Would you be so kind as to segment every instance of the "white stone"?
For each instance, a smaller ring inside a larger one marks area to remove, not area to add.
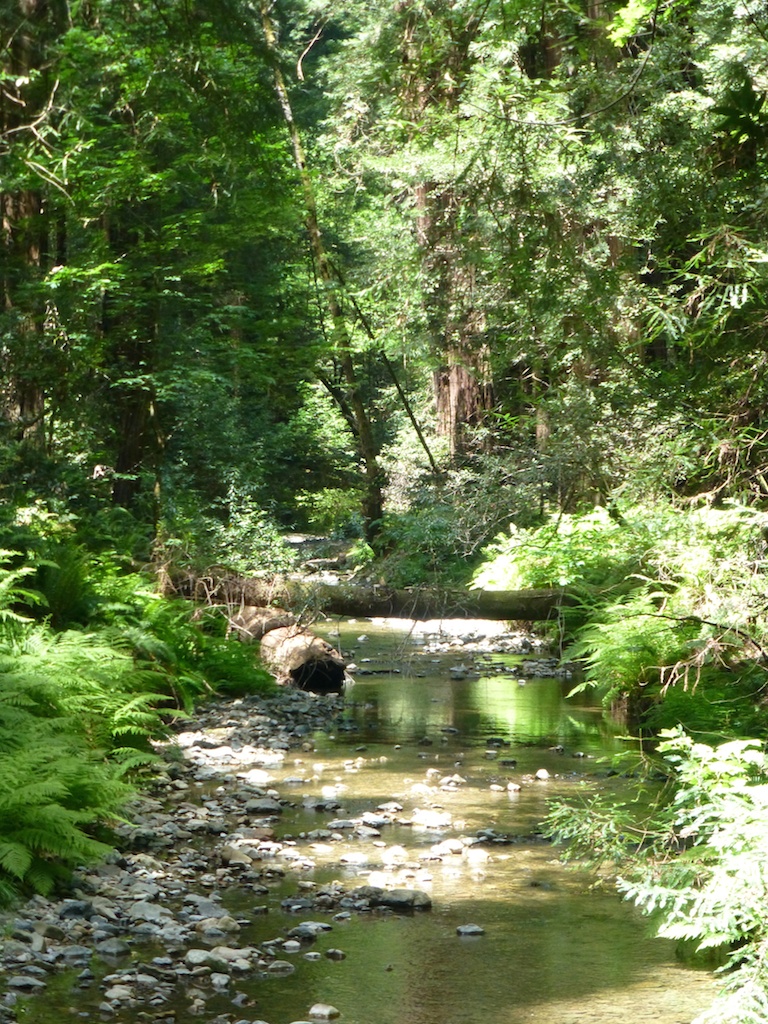
[[[309,1016],[316,1019],[328,1020],[336,1018],[340,1016],[340,1011],[335,1007],[329,1004],[320,1003],[316,1003],[309,1009]]]

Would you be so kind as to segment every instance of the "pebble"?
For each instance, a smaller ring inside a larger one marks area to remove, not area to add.
[[[456,931],[459,936],[480,936],[485,934],[485,929],[476,924],[465,924],[457,927]]]
[[[309,1009],[309,1016],[314,1019],[327,1020],[334,1019],[340,1016],[340,1011],[335,1007],[331,1005],[323,1003],[316,1003]]]

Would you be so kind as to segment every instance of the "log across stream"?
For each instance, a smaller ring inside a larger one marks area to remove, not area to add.
[[[498,591],[420,588],[398,589],[382,586],[360,585],[342,581],[331,583],[308,579],[266,581],[255,579],[237,580],[237,600],[247,605],[259,606],[278,605],[297,611],[305,608],[343,617],[399,617],[413,619],[457,618],[536,622],[556,619],[562,607],[578,603],[578,594],[565,588],[547,588],[512,591]],[[220,584],[220,596],[232,604],[233,596],[227,593],[226,584]],[[204,595],[210,597],[210,587]]]

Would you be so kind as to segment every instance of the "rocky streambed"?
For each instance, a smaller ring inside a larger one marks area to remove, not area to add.
[[[306,921],[256,948],[239,942],[241,930],[267,909],[256,901],[270,892],[270,883],[309,864],[294,841],[276,841],[274,826],[288,800],[271,786],[271,771],[283,764],[287,751],[313,749],[307,735],[333,726],[341,709],[341,697],[317,697],[285,689],[273,697],[216,702],[157,751],[165,758],[151,791],[125,810],[131,823],[117,826],[118,851],[99,866],[78,872],[72,895],[59,901],[36,897],[7,920],[1,958],[5,984],[2,1019],[9,1022],[31,1011],[25,997],[43,994],[57,974],[77,972],[74,993],[81,1019],[91,1016],[158,1021],[177,1021],[180,1005],[195,1015],[204,1014],[211,998],[224,994],[236,1006],[238,983],[247,977],[291,973],[294,964],[283,958],[305,950],[330,924]],[[317,887],[298,881],[291,910],[319,908],[344,914],[385,905],[420,905],[421,894],[387,894],[372,888]],[[221,893],[231,888],[249,893],[242,914],[225,905]],[[328,949],[325,956],[342,960],[343,951]],[[338,805],[329,799],[319,810],[331,811]],[[247,1019],[229,1012],[221,1020]],[[332,1012],[315,1006],[314,1017]]]
[[[323,986],[295,990],[295,977],[312,961],[343,972],[350,958],[360,961],[363,944],[377,948],[376,971],[393,971],[403,931],[389,933],[386,947],[370,932],[354,931],[355,920],[414,922],[445,913],[439,895],[452,892],[459,905],[438,923],[460,943],[477,941],[486,929],[473,918],[461,901],[480,884],[491,892],[493,871],[509,868],[509,851],[547,849],[531,822],[537,820],[550,785],[573,786],[591,769],[560,743],[530,745],[516,753],[505,735],[487,735],[473,760],[461,748],[460,728],[447,724],[409,743],[407,774],[394,775],[386,761],[399,757],[401,744],[372,744],[349,714],[350,701],[364,702],[368,690],[346,699],[284,689],[272,696],[216,701],[191,720],[180,722],[168,742],[157,747],[161,759],[152,789],[126,810],[127,822],[116,827],[118,851],[98,866],[80,870],[66,899],[35,898],[6,918],[2,948],[0,1021],[51,1024],[67,1017],[124,1023],[184,1024],[201,1019],[210,1024],[282,1024],[301,1019],[316,1021],[346,1014],[346,1007],[313,995]],[[498,891],[517,898],[528,918],[548,906],[554,877],[546,859],[520,859],[513,874],[499,875]],[[476,639],[442,637],[426,643],[427,654],[483,655]],[[519,829],[502,828],[521,793],[529,793],[536,811],[519,816]],[[423,1021],[444,1019],[444,1008],[416,1014]],[[465,687],[463,671],[448,674],[448,687]],[[525,677],[552,669],[550,663],[539,659]],[[408,947],[427,953],[419,931]],[[492,651],[509,650],[509,639],[491,641]],[[430,702],[445,715],[443,689]],[[272,991],[268,1012],[262,1010],[260,993]],[[487,1019],[479,1000],[477,1014],[455,1019]],[[382,1006],[368,1020],[390,1020]],[[286,1000],[274,995],[276,985],[285,985]],[[329,736],[341,744],[329,758]],[[366,778],[363,787],[346,785],[355,778]],[[399,967],[415,969],[411,955]]]

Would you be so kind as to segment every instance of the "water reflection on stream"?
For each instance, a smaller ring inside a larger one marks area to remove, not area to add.
[[[563,868],[551,846],[534,840],[487,847],[488,861],[449,857],[394,874],[398,883],[426,889],[434,900],[431,913],[406,917],[362,915],[335,926],[317,947],[342,946],[349,958],[340,964],[302,963],[290,983],[259,990],[259,1012],[276,1024],[298,1019],[315,1000],[340,1008],[343,1022],[362,1024],[479,1024],[502,1019],[509,1024],[594,1024],[641,1019],[666,1024],[685,1024],[710,1003],[714,989],[709,975],[678,963],[673,943],[649,937],[647,922],[610,889],[594,889],[592,876]],[[386,829],[380,847],[360,843],[367,857],[363,866],[317,868],[316,880],[376,877],[387,849],[396,844],[408,847],[412,864],[443,837],[490,828],[502,834],[525,837],[536,831],[550,797],[596,786],[600,770],[596,759],[627,747],[622,728],[587,696],[565,701],[569,684],[551,677],[521,680],[519,674],[497,671],[500,662],[513,669],[523,658],[492,655],[496,668],[463,678],[452,667],[471,663],[461,652],[423,653],[406,624],[359,622],[326,627],[324,634],[372,675],[358,675],[348,698],[346,724],[335,738],[318,737],[312,768],[323,765],[317,785],[335,785],[349,817],[396,798],[408,812],[431,804],[421,788],[431,770],[460,775],[464,782],[454,791],[432,793],[432,802],[450,813],[454,826],[441,832],[414,827]],[[532,775],[543,767],[553,776],[547,782],[526,781],[518,794],[490,789]],[[459,939],[456,927],[470,922],[482,925],[485,936]],[[317,828],[316,820],[298,818],[295,830]],[[489,746],[488,739],[505,742],[503,747]]]
[[[290,754],[273,774],[275,787],[292,801],[277,827],[280,838],[291,837],[318,866],[272,881],[267,896],[228,888],[221,896],[238,916],[253,921],[238,937],[238,945],[258,945],[284,934],[301,920],[327,920],[333,929],[321,935],[311,950],[343,949],[347,958],[338,962],[294,953],[295,972],[289,976],[237,981],[241,1004],[232,1006],[232,991],[210,999],[203,1017],[191,1017],[187,1002],[176,1006],[175,1024],[266,1021],[276,1024],[304,1021],[312,1004],[327,1003],[341,1010],[341,1024],[600,1024],[634,1021],[686,1024],[708,1005],[715,991],[710,977],[677,961],[673,943],[651,938],[645,921],[610,889],[594,889],[591,876],[561,867],[554,850],[534,835],[551,796],[592,788],[598,784],[598,758],[628,745],[619,728],[589,697],[564,701],[569,684],[552,678],[520,679],[521,657],[493,655],[477,676],[458,667],[473,668],[464,651],[428,652],[404,625],[366,622],[327,625],[323,631],[361,670],[347,700],[343,721],[335,736],[316,735],[314,751]],[[354,914],[341,922],[315,909],[288,914],[279,901],[295,894],[300,880],[324,883],[335,879],[347,886],[390,883],[426,890],[433,900],[433,910],[412,915]],[[443,810],[452,824],[440,830],[412,825],[385,825],[379,838],[344,835],[344,842],[313,842],[305,834],[326,827],[333,817],[353,817],[394,799],[403,805],[403,818],[419,809]],[[507,844],[484,844],[477,858],[455,855],[430,860],[430,847],[444,838],[475,835],[481,828],[521,839]],[[308,798],[335,793],[344,811],[322,814],[305,806]],[[119,1017],[121,1024],[167,1019],[168,1009]],[[454,790],[438,790],[437,773],[464,779]],[[26,1022],[59,1021],[31,1003]],[[484,936],[459,938],[458,925],[481,924]],[[505,791],[507,780],[523,782],[519,794]],[[540,768],[552,774],[548,782],[531,779]],[[78,1016],[77,995],[73,989],[68,1013]],[[399,858],[391,854],[397,845],[407,851]],[[260,903],[269,906],[266,914],[254,913]]]

